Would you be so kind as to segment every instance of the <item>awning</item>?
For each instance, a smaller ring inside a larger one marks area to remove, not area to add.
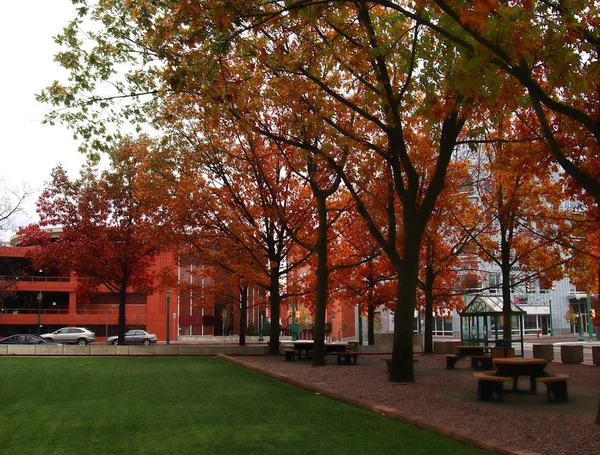
[[[525,310],[528,316],[529,315],[549,315],[550,311],[549,306],[542,306],[539,305],[535,306],[521,306],[521,309]]]

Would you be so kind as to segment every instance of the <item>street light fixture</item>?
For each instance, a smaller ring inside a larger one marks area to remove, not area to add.
[[[40,291],[37,297],[38,307],[38,313],[37,330],[37,334],[39,337],[41,330],[40,331],[41,326],[41,307],[43,296],[42,292]]]
[[[263,315],[262,310],[259,310],[259,336],[258,341],[260,342],[264,341],[263,332],[263,323],[264,319]]]
[[[587,290],[587,315],[588,313],[587,325],[589,338],[589,342],[593,340],[593,321],[591,315],[591,310],[590,291],[590,287],[588,283]]]
[[[167,290],[166,293],[166,346],[170,345],[170,304],[171,290]]]
[[[550,336],[553,337],[554,335],[553,325],[552,318],[552,299],[550,296],[549,301],[549,328]]]
[[[291,306],[291,333],[292,341],[296,341],[298,338],[299,329],[298,331],[299,324],[296,320],[296,306],[295,301],[292,301]]]
[[[582,321],[581,306],[579,296],[577,297],[578,315],[578,341],[582,342],[583,341],[584,341],[582,330]]]

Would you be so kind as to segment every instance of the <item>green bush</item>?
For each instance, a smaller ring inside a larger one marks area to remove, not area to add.
[[[266,319],[264,319],[263,324],[263,332],[262,330],[263,335],[267,335],[270,333],[271,327],[271,321]]]
[[[253,322],[250,322],[248,325],[246,333],[247,336],[254,336],[258,335],[258,332],[256,327]]]

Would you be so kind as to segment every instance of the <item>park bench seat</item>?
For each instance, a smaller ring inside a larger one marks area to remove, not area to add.
[[[337,356],[337,363],[340,365],[344,364],[348,365],[355,364],[356,366],[359,353],[356,351],[346,351],[342,352],[336,352],[332,354]]]
[[[503,385],[505,382],[510,383],[514,383],[514,378],[510,377],[496,376],[482,372],[473,374],[474,378],[478,380],[478,396],[481,401],[494,401],[494,395],[496,395],[498,401],[503,402],[503,394],[504,390]]]
[[[284,350],[285,356],[285,360],[288,361],[293,361],[300,358],[300,352],[299,350],[291,349],[286,349]]]
[[[471,367],[475,369],[489,369],[493,368],[492,359],[491,355],[474,355],[470,356],[471,360]]]
[[[446,354],[446,368],[449,369],[454,369],[455,364],[462,358],[459,355],[455,354]]]
[[[547,395],[548,403],[568,402],[568,395],[567,382],[570,376],[563,374],[557,374],[555,375],[545,376],[536,378],[536,382],[545,384],[547,389]]]

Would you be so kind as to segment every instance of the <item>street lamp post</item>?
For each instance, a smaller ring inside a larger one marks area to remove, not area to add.
[[[37,333],[38,337],[40,335],[41,321],[41,307],[43,296],[42,292],[40,291],[37,297],[38,307],[38,312],[37,329]]]
[[[294,301],[292,301],[291,308],[291,317],[292,315],[291,333],[292,341],[296,341],[298,339],[299,327],[298,321],[296,319],[296,305]]]
[[[581,299],[577,298],[578,314],[578,341],[584,341],[582,329],[582,318],[580,300]]]
[[[552,317],[552,299],[550,296],[549,301],[549,328],[550,336],[553,337],[554,335]]]
[[[360,307],[360,303],[358,306],[358,323],[359,341],[359,345],[362,346],[363,344],[363,330],[362,317]]]
[[[166,293],[166,346],[170,345],[170,304],[171,290],[167,290]]]
[[[587,321],[587,325],[589,338],[589,342],[593,340],[593,323],[591,315],[591,310],[590,291],[590,287],[588,283],[587,292],[587,312],[588,316]]]

